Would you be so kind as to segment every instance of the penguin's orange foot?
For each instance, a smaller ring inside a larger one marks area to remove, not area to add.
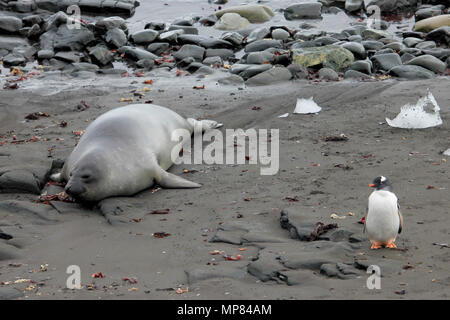
[[[396,249],[397,247],[394,242],[392,242],[387,244],[386,243],[386,248],[391,248]]]
[[[378,242],[373,242],[371,246],[372,251],[373,250],[382,248],[382,244]]]

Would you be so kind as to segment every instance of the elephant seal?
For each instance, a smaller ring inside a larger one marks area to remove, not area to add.
[[[65,189],[66,193],[78,201],[87,202],[93,202],[115,196],[130,196],[150,187],[155,183],[166,188],[196,188],[200,185],[177,176],[166,171],[173,163],[171,156],[173,148],[177,148],[177,154],[182,148],[178,141],[172,141],[171,137],[174,130],[181,129],[187,130],[192,134],[198,123],[202,125],[202,131],[221,126],[217,122],[209,120],[198,121],[193,119],[185,119],[170,109],[152,104],[134,104],[111,110],[103,114],[90,124],[65,163],[60,173],[52,176],[53,180],[67,182]]]

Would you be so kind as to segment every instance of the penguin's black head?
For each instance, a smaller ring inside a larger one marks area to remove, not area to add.
[[[378,176],[380,177],[375,178],[372,184],[369,185],[369,187],[372,187],[377,189],[378,190],[384,190],[391,191],[392,189],[392,184],[389,179],[383,176]]]

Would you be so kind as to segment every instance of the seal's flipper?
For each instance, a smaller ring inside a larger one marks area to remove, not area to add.
[[[156,182],[161,186],[164,188],[198,188],[202,186],[199,184],[185,179],[170,173],[162,169],[161,170],[159,178],[156,178]]]
[[[223,126],[223,124],[213,120],[197,120],[192,118],[188,118],[187,120],[188,122],[192,127],[194,131],[195,132],[199,132],[203,133],[209,130],[219,128]]]

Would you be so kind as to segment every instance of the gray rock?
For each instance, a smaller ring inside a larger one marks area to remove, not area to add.
[[[228,49],[206,49],[205,56],[206,57],[211,57],[218,56],[225,60],[229,58],[234,56],[234,52],[232,50]]]
[[[404,49],[405,47],[406,46],[399,42],[391,42],[393,43],[389,43],[383,46],[383,50],[384,49],[388,48],[398,52]]]
[[[296,79],[305,79],[307,78],[309,74],[307,69],[299,64],[294,63],[287,66],[288,69],[291,73],[293,78]]]
[[[422,51],[424,54],[428,54],[433,56],[443,61],[445,61],[450,55],[450,49],[438,48],[434,48],[436,49],[428,49],[430,50],[425,49]]]
[[[230,85],[239,86],[244,84],[244,79],[238,75],[234,74],[231,74],[231,75],[224,78],[219,79],[218,82],[219,84],[224,85]]]
[[[436,43],[433,41],[423,41],[425,42],[418,43],[415,47],[415,48],[423,50],[424,49],[431,49],[436,48]]]
[[[168,30],[170,31],[175,30],[183,30],[184,32],[184,34],[192,34],[196,35],[198,34],[198,30],[196,27],[190,26],[185,26],[172,24],[169,28]]]
[[[57,49],[54,51],[61,50],[68,50],[79,51],[83,50],[86,45],[95,40],[94,33],[85,27],[81,27],[81,29],[69,29],[66,24],[61,24],[57,30],[50,30],[41,35],[40,39],[41,45],[41,49]]]
[[[353,35],[348,37],[348,41],[352,42],[356,42],[361,43],[362,41],[362,37],[359,35]]]
[[[414,65],[402,65],[394,67],[388,71],[390,75],[402,78],[409,79],[429,79],[434,77],[435,76],[434,72],[431,71],[424,68],[420,66]]]
[[[378,41],[372,40],[368,40],[366,41],[362,41],[362,44],[366,50],[374,50],[376,51],[381,49],[384,45],[383,43]]]
[[[364,59],[367,57],[366,51],[363,45],[357,42],[347,42],[343,44],[340,46],[348,50],[353,53],[354,57],[359,60]]]
[[[322,17],[321,13],[322,3],[299,3],[291,5],[284,10],[284,15],[287,20],[302,19],[317,19]]]
[[[166,28],[166,24],[163,22],[150,22],[145,25],[144,29],[151,29],[157,31],[164,31]]]
[[[359,60],[361,61],[356,61],[350,65],[349,69],[352,70],[359,71],[357,72],[362,72],[369,75],[371,74],[372,67],[372,63],[370,61],[366,60]]]
[[[246,44],[245,50],[246,52],[250,52],[263,51],[269,48],[281,48],[282,46],[280,42],[276,40],[258,40],[256,41],[251,43],[247,45]]]
[[[387,71],[394,67],[403,64],[399,55],[395,53],[387,53],[385,54],[380,54],[374,55],[371,59],[373,63],[373,65],[376,70],[380,70]]]
[[[367,74],[360,72],[356,70],[347,70],[344,75],[344,78],[347,79],[356,79],[354,78],[361,79],[370,79],[370,76]]]
[[[136,65],[137,67],[147,69],[145,70],[150,70],[154,67],[155,63],[154,60],[150,59],[142,59],[138,61],[137,60]]]
[[[180,36],[179,34],[177,41],[181,44],[192,44],[200,46],[206,48],[206,49],[211,48],[225,48],[232,49],[233,45],[229,42],[221,39],[212,38],[198,35],[191,35],[181,34]]]
[[[441,15],[442,14],[442,10],[440,6],[432,6],[434,7],[422,8],[420,9],[415,12],[415,21],[419,21],[425,19],[435,16]]]
[[[26,201],[10,200],[0,201],[0,209],[2,212],[12,214],[18,217],[24,217],[33,220],[26,223],[34,223],[42,225],[45,224],[53,224],[59,221],[58,217],[58,213],[50,206],[43,204],[38,204]]]
[[[402,50],[401,49],[400,54],[404,54],[406,53],[411,54],[415,56],[418,56],[423,54],[422,50],[414,48],[406,48]]]
[[[9,287],[1,287],[0,290],[0,300],[10,300],[19,298],[24,296],[24,293],[21,291],[15,288]]]
[[[290,36],[289,32],[281,28],[277,28],[272,31],[271,35],[274,40],[287,40]]]
[[[94,62],[103,66],[110,64],[113,60],[114,57],[112,53],[105,46],[101,45],[97,45],[97,46],[93,48],[89,51],[89,55],[90,55]]]
[[[147,44],[154,41],[158,36],[159,34],[157,31],[149,29],[147,29],[145,30],[139,31],[131,35],[130,38],[137,44]]]
[[[390,0],[372,0],[367,4],[367,8],[373,5],[375,5],[379,7],[381,11],[381,13],[389,13],[389,14],[409,11],[415,9],[415,8],[417,4],[417,0],[398,0],[394,1]]]
[[[427,40],[432,40],[436,42],[441,44],[445,44],[450,47],[450,26],[444,26],[439,28],[435,29],[427,34],[426,37]]]
[[[367,29],[362,32],[362,34],[363,38],[367,40],[370,39],[374,40],[378,40],[384,38],[392,38],[392,35],[388,32],[382,30],[374,29]]]
[[[128,46],[124,46],[118,49],[119,54],[120,53],[125,53],[126,56],[133,59],[137,61],[139,60],[146,59],[150,59],[154,60],[158,58],[159,57],[143,49],[135,47]]]
[[[226,32],[228,33],[224,33],[221,37],[221,39],[233,44],[239,46],[242,44],[244,37],[240,34],[236,32]]]
[[[99,71],[99,67],[97,65],[89,63],[84,62],[81,62],[77,63],[72,63],[64,67],[65,71],[76,72],[84,72],[84,71],[93,73]]]
[[[29,15],[31,16],[27,16],[23,18],[22,17],[22,21],[25,26],[31,26],[35,24],[36,24],[40,25],[43,21],[42,17],[38,15]]]
[[[132,0],[108,0],[104,1],[92,0],[85,0],[81,1],[77,0],[67,0],[63,1],[59,0],[34,0],[36,6],[40,9],[49,11],[54,12],[61,11],[65,11],[69,5],[78,5],[82,12],[100,13],[104,14],[111,13],[130,17],[134,14],[135,10],[139,3],[138,1]]]
[[[409,53],[403,53],[405,54],[401,55],[401,59],[403,64],[407,64],[410,61],[415,58],[415,56]]]
[[[313,44],[314,42],[315,46],[321,46],[330,45],[339,42],[339,40],[333,37],[329,36],[323,36],[321,37],[317,37],[319,38],[314,39]]]
[[[262,28],[256,28],[255,30],[251,31],[247,38],[247,44],[258,40],[261,40],[268,37],[270,35],[270,31],[269,28],[265,27],[260,27]]]
[[[127,37],[125,33],[122,29],[118,28],[110,28],[106,33],[106,37],[105,39],[107,43],[115,47],[115,48],[119,48],[123,46],[127,43]]]
[[[392,49],[390,48],[386,48],[384,49],[378,50],[375,54],[375,55],[388,54],[392,54],[396,52]]]
[[[154,53],[155,55],[159,55],[168,50],[170,46],[168,43],[162,42],[155,42],[153,43],[152,43],[147,47],[147,51]]]
[[[188,57],[192,57],[197,61],[203,61],[205,53],[205,49],[202,47],[195,45],[185,44],[187,45],[184,45],[173,55],[176,60],[183,60],[183,59]]]
[[[249,53],[245,61],[249,64],[257,64],[272,63],[275,59],[275,55],[267,51],[263,51],[259,52],[253,52]]]
[[[4,15],[0,16],[0,30],[6,31],[8,32],[15,33],[17,32],[23,27],[22,20],[16,17],[12,16],[7,16]]]
[[[41,50],[37,52],[38,59],[49,59],[53,57],[55,53],[54,52],[53,50],[47,50],[43,49],[45,50]]]
[[[2,58],[4,67],[6,67],[24,65],[26,62],[26,60],[24,56],[16,53],[11,53]]]
[[[104,18],[100,20],[95,23],[95,27],[100,29],[107,30],[118,28],[124,31],[128,30],[127,29],[126,22],[123,18],[116,16],[112,16],[114,17],[110,17]]]
[[[416,57],[408,62],[408,65],[415,65],[423,67],[434,72],[438,72],[442,73],[445,72],[446,68],[446,63],[431,55],[426,54],[418,57]]]
[[[345,10],[349,11],[347,12],[352,12],[360,10],[364,7],[364,0],[346,0],[345,3]]]
[[[210,56],[212,57],[208,57],[203,60],[203,64],[208,65],[221,66],[223,65],[223,61],[221,57],[217,56]]]
[[[215,70],[212,68],[208,66],[203,65],[195,71],[195,74],[202,75],[210,75],[215,73]]]
[[[28,31],[26,36],[31,39],[33,38],[37,38],[41,33],[42,31],[39,25],[38,24],[34,24]]]
[[[333,69],[327,68],[321,68],[318,73],[320,78],[322,78],[328,80],[336,81],[339,80],[339,76]]]
[[[419,43],[425,41],[422,39],[412,37],[408,37],[403,39],[403,43],[408,47],[414,47]]]
[[[246,80],[258,74],[266,71],[272,68],[272,66],[268,64],[258,65],[243,65],[235,64],[231,67],[230,72],[234,74],[239,74],[245,80]]]
[[[56,59],[61,60],[65,62],[71,63],[76,62],[74,63],[80,62],[80,59],[84,56],[82,53],[71,51],[61,51],[57,53],[56,53],[54,57]]]
[[[159,36],[159,40],[164,41],[172,42],[176,42],[178,40],[178,36],[184,34],[184,30],[180,29],[176,30],[174,30],[161,33]]]

